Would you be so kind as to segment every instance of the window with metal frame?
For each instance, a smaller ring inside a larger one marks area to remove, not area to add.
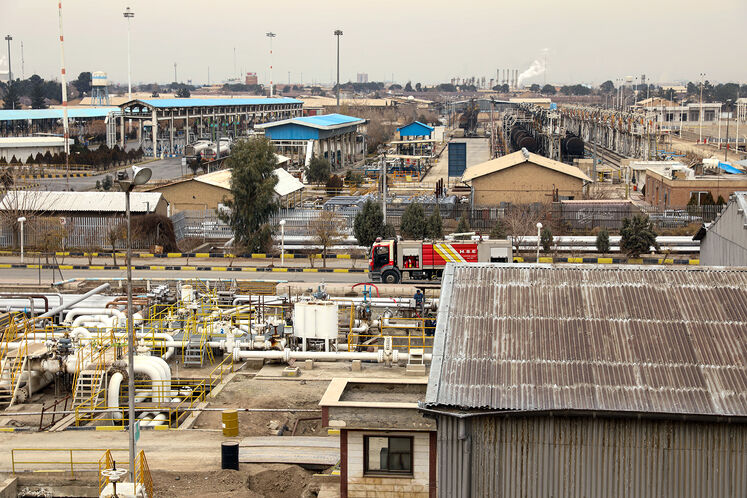
[[[409,436],[364,436],[364,475],[413,475],[413,437]]]

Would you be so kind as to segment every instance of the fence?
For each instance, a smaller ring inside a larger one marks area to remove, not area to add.
[[[121,229],[115,242],[115,249],[126,250],[126,242],[125,219],[117,216],[105,217],[73,216],[51,217],[31,217],[27,216],[27,220],[24,227],[24,245],[29,248],[37,248],[53,251],[64,250],[68,248],[76,248],[96,250],[112,247],[108,236],[115,229]],[[14,224],[12,219],[0,219],[0,247],[7,248],[20,246],[18,227]],[[156,233],[145,236],[141,234],[132,240],[132,249],[147,249],[155,243]]]
[[[177,243],[187,239],[198,239],[205,240],[210,239],[227,240],[233,237],[233,233],[230,226],[219,219],[216,210],[185,210],[177,213],[171,217]]]

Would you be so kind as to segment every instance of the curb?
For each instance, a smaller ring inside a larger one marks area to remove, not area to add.
[[[250,259],[265,259],[280,258],[280,255],[275,255],[264,253],[238,254],[212,253],[165,253],[161,254],[142,252],[138,253],[132,252],[132,258],[213,258],[222,259],[227,258],[231,259],[235,258]],[[92,253],[80,252],[63,252],[59,251],[54,253],[56,256],[75,257],[112,257],[112,252],[96,252]],[[312,259],[360,259],[364,260],[368,257],[360,257],[349,254],[332,254],[325,257],[321,254],[314,254]],[[308,259],[308,255],[298,255],[291,253],[287,253],[283,256],[287,259]],[[19,252],[2,250],[0,256],[9,256],[20,255]],[[25,255],[39,255],[39,251],[26,251]],[[122,252],[117,252],[116,257],[126,257],[126,253]]]
[[[273,268],[209,266],[186,266],[182,265],[174,266],[144,265],[133,265],[131,270],[174,271],[215,271],[238,272],[262,272],[287,273],[368,273],[368,270],[360,269],[326,268]],[[127,270],[127,265],[72,265],[32,264],[0,264],[0,269],[47,269],[70,270]]]

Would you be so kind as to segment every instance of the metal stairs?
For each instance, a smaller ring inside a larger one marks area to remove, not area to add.
[[[185,350],[184,349],[183,363],[185,367],[202,367],[204,363],[204,354],[203,349],[201,346],[201,341],[197,340],[190,340],[187,344]]]
[[[79,372],[75,388],[73,400],[73,408],[84,407],[94,409],[100,400],[104,391],[102,388],[104,382],[105,370],[101,369],[87,369]]]
[[[5,408],[12,406],[16,400],[19,390],[21,373],[26,368],[27,356],[19,350],[6,355],[2,360],[2,365],[0,365],[0,407]]]

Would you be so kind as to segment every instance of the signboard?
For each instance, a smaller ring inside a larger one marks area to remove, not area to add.
[[[140,433],[140,422],[139,420],[135,422],[134,427],[134,439],[136,443],[139,441]]]
[[[181,160],[181,166],[186,166],[187,164],[187,159],[183,157]]]
[[[448,177],[461,177],[466,169],[466,142],[450,142],[448,146]]]

